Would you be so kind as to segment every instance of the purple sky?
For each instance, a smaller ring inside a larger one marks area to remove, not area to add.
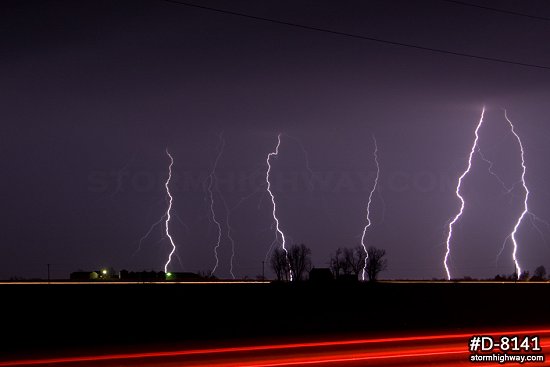
[[[202,186],[217,153],[218,135],[223,130],[227,146],[218,166],[219,188],[231,208],[242,197],[259,190],[231,213],[236,247],[235,274],[255,278],[273,238],[271,208],[264,185],[266,155],[274,149],[279,131],[285,134],[272,173],[281,226],[292,243],[304,243],[312,249],[314,266],[324,267],[337,247],[358,245],[365,220],[365,207],[374,173],[372,133],[378,140],[381,169],[380,192],[372,203],[373,224],[367,235],[367,244],[386,249],[389,266],[382,278],[444,278],[445,226],[461,205],[453,192],[458,177],[464,169],[482,106],[487,105],[486,122],[480,133],[480,145],[486,156],[494,161],[494,169],[510,186],[521,177],[518,145],[508,129],[502,110],[505,106],[525,145],[531,210],[541,218],[550,221],[550,176],[546,158],[550,156],[550,71],[439,54],[300,29],[157,1],[59,1],[3,1],[0,7],[0,81],[2,229],[0,233],[0,278],[46,276],[46,264],[51,262],[53,276],[66,277],[70,271],[108,266],[121,270],[162,269],[171,248],[158,227],[135,254],[139,240],[166,210],[164,185],[169,161],[164,151],[167,146],[176,160],[173,169],[174,220],[171,226],[181,263],[176,259],[170,268],[175,271],[206,271],[214,266],[213,248],[217,235]],[[349,1],[201,1],[203,5],[388,40],[541,65],[550,65],[550,22],[489,11],[436,0]],[[465,216],[456,226],[450,264],[455,276],[487,277],[514,271],[509,245],[496,266],[495,257],[522,209],[523,193],[519,185],[512,195],[504,195],[498,182],[487,172],[487,164],[475,157],[471,174],[464,180]],[[518,233],[520,264],[530,272],[538,265],[550,266],[550,229],[540,222],[541,236],[526,218]],[[487,0],[476,3],[550,18],[550,4],[543,0],[524,2]],[[223,236],[218,276],[228,277],[230,245]],[[299,140],[306,150],[316,179],[313,190],[308,189],[308,172]],[[220,220],[225,221],[223,203],[216,197]]]

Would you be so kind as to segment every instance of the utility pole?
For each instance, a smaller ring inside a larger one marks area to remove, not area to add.
[[[50,284],[50,265],[48,262],[47,267],[47,272],[48,284]]]

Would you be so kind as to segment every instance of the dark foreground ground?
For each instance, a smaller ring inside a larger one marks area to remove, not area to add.
[[[508,283],[502,284],[450,283],[306,284],[198,284],[66,285],[0,285],[0,313],[3,321],[0,354],[6,356],[17,356],[94,349],[120,348],[183,343],[207,344],[235,340],[255,342],[272,338],[303,338],[349,335],[379,335],[456,330],[480,330],[511,327],[534,328],[550,325],[550,284]]]

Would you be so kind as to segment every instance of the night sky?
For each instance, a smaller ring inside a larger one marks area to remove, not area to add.
[[[387,249],[388,269],[381,278],[444,278],[445,226],[461,205],[454,193],[457,178],[464,171],[483,104],[487,109],[479,143],[484,154],[494,162],[493,170],[510,186],[519,180],[522,172],[518,146],[506,123],[502,108],[506,108],[524,143],[531,212],[550,221],[550,170],[546,161],[550,154],[550,71],[436,53],[308,30],[154,0],[124,1],[3,1],[0,7],[0,44],[1,198],[0,277],[46,277],[46,264],[51,263],[53,277],[67,277],[71,271],[100,269],[162,270],[171,247],[158,226],[136,252],[139,240],[166,211],[165,183],[169,161],[165,148],[174,156],[172,191],[174,199],[171,229],[180,256],[168,268],[173,271],[207,271],[214,266],[213,248],[217,237],[204,187],[219,147],[219,135],[222,131],[226,145],[217,170],[219,192],[215,195],[218,219],[225,224],[225,211],[220,192],[230,208],[247,196],[232,212],[231,221],[236,246],[235,272],[238,277],[256,278],[274,237],[270,201],[265,191],[266,155],[275,149],[278,132],[283,133],[279,157],[273,161],[272,175],[281,226],[290,243],[303,243],[312,249],[314,266],[327,268],[330,255],[339,247],[358,246],[366,217],[366,204],[375,171],[372,135],[377,137],[381,170],[380,185],[372,205],[372,225],[367,234],[366,244]],[[511,15],[439,0],[265,1],[201,1],[206,6],[381,39],[550,67],[550,21]],[[450,263],[454,276],[490,277],[514,271],[509,243],[497,264],[496,255],[522,209],[523,193],[520,185],[508,196],[477,154],[470,174],[463,182],[466,211],[456,226]],[[518,233],[520,265],[531,272],[540,265],[550,266],[550,228],[539,222],[539,234],[527,216]],[[485,0],[475,3],[550,18],[550,2],[542,0],[518,1]],[[228,277],[230,246],[224,233],[217,276]],[[314,175],[311,183],[304,150]]]

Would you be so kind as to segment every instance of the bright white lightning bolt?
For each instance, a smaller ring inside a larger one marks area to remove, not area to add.
[[[217,240],[214,249],[215,265],[211,272],[211,276],[214,274],[219,264],[219,260],[217,251],[221,244],[222,230],[220,222],[216,218],[214,207],[214,198],[213,187],[215,187],[217,178],[216,175],[216,169],[224,148],[225,144],[222,134],[220,134],[220,139],[221,143],[219,151],[215,159],[211,172],[209,176],[209,184],[207,188],[209,194],[210,202],[210,210],[213,222],[216,224],[218,231]]]
[[[377,188],[379,179],[380,169],[378,158],[378,149],[377,142],[373,134],[373,140],[375,149],[373,154],[377,170],[373,186],[369,194],[367,206],[367,213],[366,217],[367,223],[364,228],[361,239],[361,244],[365,252],[365,260],[363,269],[362,274],[362,280],[365,280],[365,276],[368,258],[368,252],[365,243],[365,239],[367,230],[372,224],[370,217],[370,209],[372,201],[372,197]]]
[[[150,235],[155,227],[156,227],[164,221],[166,217],[166,213],[164,213],[157,222],[153,223],[147,232],[140,239],[137,248],[132,255],[133,258],[141,249],[142,244]],[[181,224],[187,231],[189,228],[183,221],[175,211],[173,215]],[[158,244],[160,243],[167,238],[164,235],[155,243]],[[176,250],[174,254],[178,259],[183,268],[181,260]],[[168,205],[168,198],[166,198],[166,202]]]
[[[294,136],[284,133],[286,134],[280,134],[293,140],[297,143],[301,150],[303,154],[305,164],[305,168],[308,173],[308,189],[313,192],[314,189],[313,178],[315,177],[315,173],[312,169],[310,165],[309,159],[309,155],[303,144],[300,139]],[[265,255],[264,261],[267,262],[269,257],[272,252],[278,241],[278,236],[276,231],[275,233],[275,237],[267,251]],[[259,209],[261,204],[261,200],[257,208]],[[273,230],[274,225],[272,225],[270,230]]]
[[[511,194],[516,187],[517,183],[522,182],[525,186],[525,180],[524,182],[523,175],[521,180],[509,187],[504,182],[497,173],[492,170],[493,162],[491,161],[482,154],[479,149],[478,152],[483,160],[489,164],[488,170],[490,174],[496,178],[503,188],[506,194]],[[531,220],[531,224],[541,237],[541,238],[546,244],[546,240],[544,234],[537,224],[537,221],[542,223],[549,227],[550,227],[550,223],[537,216],[537,215],[529,211],[524,214],[528,214]],[[495,263],[498,265],[498,261],[504,250],[508,241],[513,237],[511,232],[504,240],[500,250],[497,255]],[[526,208],[526,206],[523,207]]]
[[[167,148],[166,153],[170,159],[169,174],[167,180],[165,184],[166,191],[169,198],[168,202],[169,204],[165,215],[166,219],[165,224],[166,235],[169,239],[172,246],[172,249],[170,253],[167,261],[164,267],[165,274],[167,273],[168,266],[171,261],[172,256],[176,249],[173,239],[169,232],[169,224],[171,217],[170,213],[172,206],[173,198],[170,192],[169,185],[171,178],[172,172],[172,168],[174,161]]]
[[[504,181],[497,173],[493,171],[493,167],[494,163],[485,156],[482,152],[480,148],[478,148],[478,153],[482,160],[488,164],[488,170],[491,175],[495,177],[502,187],[505,194],[511,194],[515,187],[515,184],[510,187],[508,187]],[[496,259],[495,264],[498,265],[498,260],[505,248],[507,242],[510,238],[511,235],[508,235],[504,240],[501,249],[497,255]],[[538,227],[533,223],[534,227],[538,229]]]
[[[514,246],[514,252],[513,259],[518,279],[519,279],[521,270],[516,256],[518,247],[515,235],[525,215],[529,215],[531,220],[531,224],[537,231],[545,243],[546,241],[544,235],[536,223],[538,221],[543,223],[550,227],[550,224],[533,213],[529,211],[527,203],[529,192],[526,185],[525,178],[526,168],[525,163],[523,146],[518,134],[515,132],[513,124],[508,118],[505,109],[504,111],[505,117],[509,125],[512,133],[517,140],[520,147],[522,166],[522,172],[521,179],[515,183],[509,188],[504,181],[493,169],[494,163],[486,157],[484,155],[478,146],[477,152],[483,161],[485,161],[488,165],[488,170],[491,175],[495,177],[502,187],[505,194],[511,194],[514,190],[517,184],[521,182],[526,194],[524,201],[524,209],[517,221],[512,232],[504,239],[502,246],[496,258],[496,262],[498,265],[498,260],[504,250],[508,240],[512,239]]]
[[[444,259],[444,265],[446,272],[448,280],[451,280],[451,276],[450,271],[448,265],[448,259],[450,254],[452,233],[453,226],[461,216],[464,210],[465,204],[464,198],[461,196],[460,191],[461,185],[464,178],[469,172],[472,166],[472,158],[476,150],[477,144],[479,137],[478,133],[480,128],[482,124],[485,111],[485,107],[483,107],[480,119],[474,132],[475,136],[474,142],[471,149],[468,160],[468,165],[466,169],[459,178],[455,192],[461,203],[460,210],[456,215],[449,223],[448,233],[446,243],[447,248]]]
[[[271,190],[271,183],[269,177],[270,177],[271,167],[270,160],[272,156],[277,157],[279,153],[279,149],[281,142],[281,135],[279,132],[278,137],[278,141],[274,152],[270,152],[267,156],[266,162],[268,168],[266,174],[267,191],[270,196],[273,207],[272,213],[275,224],[276,232],[276,240],[280,234],[281,239],[281,246],[285,254],[287,262],[289,269],[290,281],[294,280],[293,279],[293,274],[288,257],[288,252],[285,246],[285,238],[284,234],[280,228],[278,219],[276,213],[276,205],[275,198]]]
[[[515,266],[518,280],[521,275],[521,269],[517,257],[518,244],[516,238],[516,234],[519,227],[525,215],[529,213],[528,204],[529,191],[526,184],[525,180],[526,168],[524,156],[524,151],[522,142],[519,136],[515,131],[513,123],[510,120],[507,115],[506,110],[504,110],[504,114],[506,119],[510,126],[511,131],[516,138],[518,142],[520,148],[521,154],[521,160],[522,172],[521,179],[522,185],[525,191],[524,204],[524,208],[517,221],[510,235],[514,246],[512,255]]]

